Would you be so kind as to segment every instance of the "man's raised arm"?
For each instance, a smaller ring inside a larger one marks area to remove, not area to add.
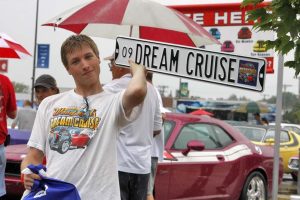
[[[123,97],[122,102],[124,110],[125,110],[126,116],[130,115],[133,108],[143,102],[144,99],[146,95],[147,91],[146,72],[146,71],[144,67],[145,66],[139,65],[130,60],[130,62],[129,60],[132,77],[132,78],[129,83]]]

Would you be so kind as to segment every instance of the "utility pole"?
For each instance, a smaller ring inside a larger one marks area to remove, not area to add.
[[[164,85],[160,85],[159,84],[158,89],[162,97],[165,97],[165,93],[166,89],[170,88],[169,87]]]
[[[285,107],[286,103],[286,91],[287,87],[291,87],[293,85],[287,84],[283,84],[283,96],[282,109],[283,113],[285,113],[286,105]]]
[[[262,94],[263,96],[263,101],[265,101],[267,96],[270,96],[267,94]]]
[[[178,95],[178,99],[182,98],[181,97],[181,86],[182,80],[183,79],[179,78],[179,84]]]
[[[298,98],[300,98],[300,77],[298,77]]]
[[[36,57],[37,41],[38,24],[39,8],[39,0],[36,0],[36,15],[35,28],[35,32],[34,49],[34,53],[32,75],[32,80],[31,97],[31,101],[33,104],[34,100],[34,85],[35,79],[36,63]]]

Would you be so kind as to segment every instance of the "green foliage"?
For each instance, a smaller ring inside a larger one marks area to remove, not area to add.
[[[238,99],[236,95],[235,94],[231,94],[229,98],[227,99],[233,101],[237,101]]]
[[[271,98],[264,100],[265,101],[269,104],[276,104],[276,96],[272,96]]]
[[[29,86],[26,85],[21,83],[16,82],[12,82],[12,83],[14,87],[15,92],[18,93],[28,93],[29,89]]]
[[[255,22],[253,28],[259,31],[273,31],[277,34],[277,38],[272,41],[270,40],[266,41],[267,49],[274,49],[275,51],[284,55],[288,53],[293,50],[295,50],[294,56],[294,60],[291,60],[284,63],[287,67],[295,69],[295,75],[297,76],[300,71],[300,0],[274,0],[269,4],[271,5],[261,8],[256,7],[247,13],[248,20],[252,20]],[[242,6],[254,5],[255,6],[265,1],[263,0],[243,0]]]
[[[291,123],[300,123],[300,102],[298,96],[290,92],[283,92],[282,103],[283,104],[282,107],[285,112],[285,113],[282,120],[283,121]],[[264,100],[265,101],[269,104],[275,104],[276,102],[276,96],[272,96],[271,98]]]
[[[300,103],[296,103],[293,107],[291,111],[290,112],[286,112],[283,116],[283,119],[288,122],[298,124],[300,123]]]

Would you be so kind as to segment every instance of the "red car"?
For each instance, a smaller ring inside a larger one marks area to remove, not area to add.
[[[235,47],[233,43],[231,42],[233,41],[228,40],[224,41],[224,42],[221,46],[221,51],[224,52],[234,52]]]
[[[252,34],[251,30],[247,27],[243,27],[239,30],[238,35],[238,39],[251,39],[252,35]]]
[[[6,152],[6,157],[7,161],[5,173],[5,181],[7,194],[16,196],[16,198],[17,199],[21,199],[17,197],[21,197],[21,196],[25,190],[20,178],[20,165],[22,160],[27,154],[27,145],[25,144],[18,144],[16,145],[8,145],[5,150]]]
[[[155,185],[155,200],[183,199],[217,199],[228,200],[247,199],[250,194],[253,198],[267,200],[267,196],[271,194],[273,161],[274,154],[272,147],[255,145],[251,142],[236,129],[224,122],[208,116],[200,116],[184,114],[167,113],[166,120],[164,123],[165,135],[165,160],[158,165],[157,174]],[[22,195],[24,189],[20,180],[20,165],[21,161],[27,152],[26,145],[14,145],[8,146],[6,150],[7,164],[5,179],[8,194]],[[280,181],[281,183],[283,173],[281,164],[280,169]]]
[[[61,128],[59,127],[58,129],[51,132],[50,135],[49,139],[50,149],[58,152],[62,154],[66,153],[69,149],[80,148],[85,148],[85,146],[87,146],[89,142],[91,137],[93,136],[93,132],[86,129],[80,130],[82,129],[73,129],[67,130],[69,129]]]
[[[267,196],[271,196],[273,161],[274,153],[272,147],[262,146],[255,145],[238,131],[230,125],[224,122],[208,116],[199,116],[184,114],[167,113],[167,118],[164,123],[165,137],[165,160],[158,165],[155,187],[155,200],[178,199],[218,199],[227,200],[250,199],[263,199],[268,200]],[[280,164],[280,183],[283,175],[282,163]]]

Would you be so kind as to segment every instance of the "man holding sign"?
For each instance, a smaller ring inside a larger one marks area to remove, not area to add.
[[[145,73],[144,67],[129,61],[132,77],[127,86],[123,91],[115,94],[109,93],[103,90],[100,81],[100,62],[99,51],[94,41],[89,37],[85,35],[73,35],[66,39],[61,48],[61,58],[64,65],[69,74],[73,77],[76,87],[72,90],[59,94],[50,96],[42,101],[39,107],[31,136],[28,142],[29,150],[27,155],[24,159],[21,166],[22,172],[30,164],[36,165],[41,164],[45,155],[47,162],[47,176],[51,178],[55,178],[75,185],[82,200],[119,200],[120,196],[117,170],[116,147],[116,141],[121,127],[125,126],[135,119],[147,92]],[[27,190],[31,190],[35,180],[42,179],[36,174],[24,174],[24,185]],[[78,139],[82,139],[80,144]]]

